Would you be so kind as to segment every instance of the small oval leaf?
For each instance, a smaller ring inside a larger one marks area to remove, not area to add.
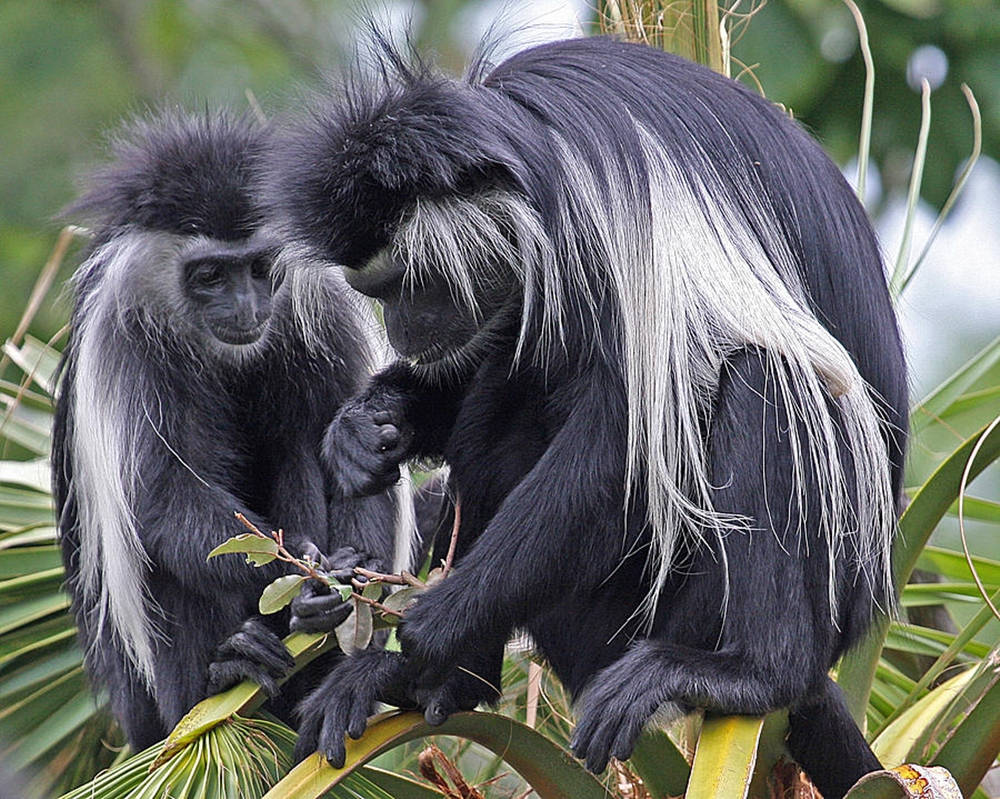
[[[259,611],[263,614],[271,614],[279,611],[288,605],[301,591],[303,583],[307,578],[302,575],[286,575],[275,580],[264,589],[259,601]]]
[[[389,595],[382,603],[388,609],[398,612],[403,612],[416,601],[419,595],[424,590],[413,587],[405,587]]]
[[[272,539],[250,533],[245,533],[229,539],[211,550],[206,559],[214,558],[219,555],[232,553],[245,554],[248,562],[258,566],[264,565],[274,560],[278,553],[278,544]]]
[[[349,655],[367,646],[373,633],[373,621],[370,607],[356,600],[354,609],[344,622],[334,630],[339,646],[344,653]]]
[[[332,581],[330,584],[331,589],[337,591],[340,595],[342,601],[348,601],[352,596],[354,592],[353,587],[349,585],[340,584]]]

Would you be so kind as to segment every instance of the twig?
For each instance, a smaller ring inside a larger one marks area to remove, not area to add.
[[[395,585],[415,587],[422,588],[427,587],[425,583],[414,575],[405,570],[398,574],[376,572],[360,567],[354,567],[355,574],[362,576],[373,582]]]
[[[238,511],[234,514],[237,519],[254,534],[262,538],[275,541],[278,547],[277,560],[294,565],[310,577],[320,581],[328,585],[325,575],[315,569],[309,561],[305,561],[291,554],[284,546],[284,534],[282,529],[272,532],[270,536],[265,534],[242,513]]]
[[[460,496],[456,494],[454,510],[454,521],[448,550],[442,571],[442,578],[446,577],[452,566],[457,546],[461,522],[461,503]]]
[[[1000,416],[998,416],[990,424],[977,441],[971,453],[965,466],[960,484],[958,498],[958,517],[961,542],[966,561],[976,585],[982,598],[995,617],[1000,619],[1000,612],[991,599],[990,594],[985,587],[973,559],[966,536],[964,513],[964,502],[967,485],[975,461],[983,444],[1000,423]]]
[[[400,618],[404,618],[404,613],[393,609],[389,608],[376,600],[365,597],[361,594],[353,591],[351,597],[362,603],[370,606],[381,613],[391,615]]]

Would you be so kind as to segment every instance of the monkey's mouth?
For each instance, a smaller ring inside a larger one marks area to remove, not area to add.
[[[260,339],[267,325],[267,320],[252,328],[216,327],[213,332],[217,339],[224,343],[236,346],[241,346],[255,343]]]

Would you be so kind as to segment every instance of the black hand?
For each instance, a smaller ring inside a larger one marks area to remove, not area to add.
[[[322,452],[324,464],[331,478],[346,497],[373,495],[387,489],[400,479],[400,463],[406,460],[413,433],[399,409],[381,406],[365,400],[354,400],[344,404],[328,428],[324,437]]]
[[[396,653],[376,651],[365,651],[344,659],[327,677],[320,686],[300,704],[298,711],[301,720],[294,757],[297,762],[318,749],[335,768],[343,767],[346,756],[344,734],[356,739],[362,735],[377,700],[386,700],[401,706],[413,706],[408,698],[411,693],[408,665],[403,657]]]
[[[307,580],[300,593],[291,603],[291,614],[289,629],[294,632],[329,633],[346,620],[354,606],[351,600],[343,600],[340,595],[316,580]]]

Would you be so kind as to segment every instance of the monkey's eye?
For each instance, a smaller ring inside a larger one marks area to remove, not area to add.
[[[208,287],[221,285],[225,278],[224,270],[218,266],[205,266],[197,271],[194,276],[194,279],[197,284]]]

